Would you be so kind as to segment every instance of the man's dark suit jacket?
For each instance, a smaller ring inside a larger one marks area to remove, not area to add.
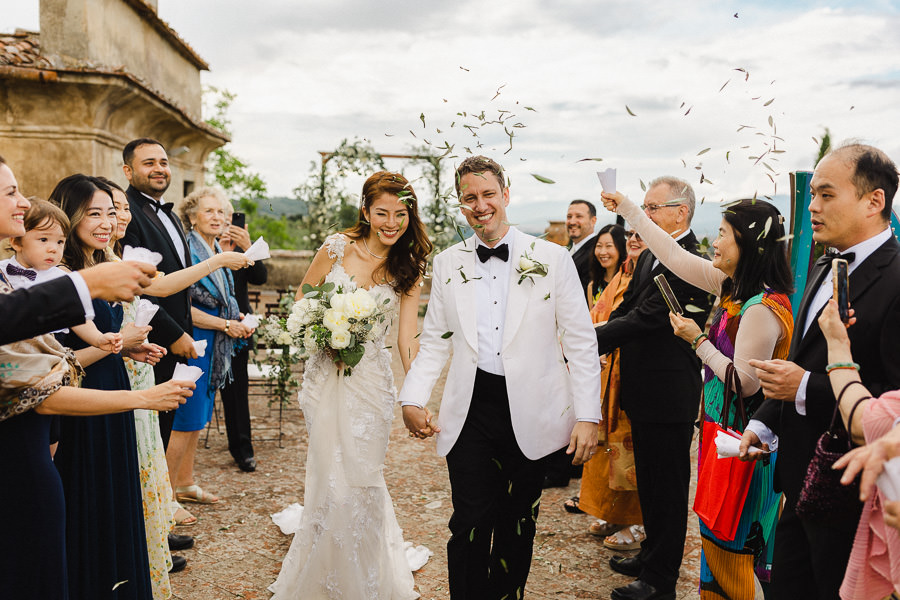
[[[655,257],[649,250],[645,250],[638,259],[633,277],[618,308],[611,314],[608,323],[596,329],[600,354],[620,348],[621,406],[630,419],[658,423],[683,423],[696,421],[698,415],[701,392],[700,362],[689,344],[674,334],[668,316],[669,310],[653,278],[663,273],[683,307],[690,305],[699,308],[701,312],[685,312],[686,316],[694,320],[704,330],[712,299],[708,293],[679,279],[661,263],[652,268]],[[686,250],[699,255],[697,240],[692,231],[678,242]]]
[[[597,233],[588,238],[583,244],[572,256],[581,283],[582,291],[586,293],[587,284],[590,280],[590,271],[591,261],[594,260],[594,248],[596,245]]]
[[[830,266],[820,260],[811,271],[798,312],[789,359],[810,373],[806,394],[806,417],[797,413],[794,403],[767,399],[753,416],[779,435],[779,455],[776,465],[775,486],[784,492],[788,503],[792,505],[796,503],[817,439],[828,428],[836,402],[825,368],[828,361],[826,342],[815,318],[805,336],[803,330],[809,305]],[[857,320],[848,330],[854,361],[859,364],[861,380],[873,395],[900,388],[900,245],[893,237],[880,247],[852,272],[849,279],[850,301]],[[838,416],[839,428],[843,423]]]
[[[27,339],[56,330],[81,324],[85,322],[84,308],[80,300],[74,284],[69,277],[60,277],[26,289],[19,289],[7,294],[0,294],[0,313],[3,319],[3,325],[0,329],[0,345]]]
[[[174,244],[165,227],[147,197],[130,185],[126,192],[132,215],[132,220],[127,229],[122,244],[137,247],[143,247],[161,254],[162,260],[156,269],[164,273],[172,273],[183,268]],[[174,342],[186,332],[192,336],[191,304],[187,289],[164,298],[144,296],[161,307],[150,323],[153,328],[149,335],[149,341],[168,348]],[[191,263],[189,250],[180,221],[176,216],[175,220],[188,267]]]

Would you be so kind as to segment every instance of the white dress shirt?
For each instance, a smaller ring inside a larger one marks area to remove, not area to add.
[[[510,250],[510,256],[507,262],[493,256],[485,262],[476,257],[476,306],[478,346],[478,369],[497,375],[505,375],[501,353],[507,300],[513,259],[512,252],[513,229],[511,227],[507,233],[494,247],[506,244]],[[476,236],[476,246],[487,246]]]
[[[24,289],[67,275],[73,282],[85,313],[86,322],[92,320],[95,316],[92,306],[90,292],[82,276],[76,272],[68,273],[56,266],[41,270],[25,267],[14,257],[0,261],[0,268],[14,289]],[[10,275],[7,270],[9,263],[19,268],[35,271],[36,275],[34,282],[22,275]],[[64,329],[59,331],[64,332],[68,330]]]
[[[591,239],[594,234],[593,229],[588,235],[578,242],[573,244],[569,251],[570,255],[574,255],[581,247]]]
[[[156,207],[165,203],[158,201],[150,196],[141,192],[145,197],[151,201],[151,206],[157,213],[172,241],[181,262],[182,267],[186,267],[186,262],[182,238],[174,221],[177,217],[172,213],[161,210],[157,210]]]

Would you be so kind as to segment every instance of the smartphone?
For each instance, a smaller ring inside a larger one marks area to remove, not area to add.
[[[671,312],[680,315],[684,314],[681,306],[673,291],[667,281],[664,274],[660,274],[655,277],[654,280],[661,292],[665,301]]]
[[[843,323],[848,323],[850,319],[848,262],[843,259],[834,259],[832,263],[833,286],[833,297],[837,304],[840,318]]]
[[[236,227],[243,228],[245,227],[246,217],[245,213],[241,212],[234,212],[232,216],[231,224]]]

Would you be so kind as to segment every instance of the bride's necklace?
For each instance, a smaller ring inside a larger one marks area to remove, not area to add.
[[[367,244],[366,238],[364,236],[363,239],[363,243],[367,252],[372,256],[380,260],[383,260],[387,257],[377,255],[370,250]]]

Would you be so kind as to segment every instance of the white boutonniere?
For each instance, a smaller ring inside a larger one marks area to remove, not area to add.
[[[517,271],[520,276],[518,282],[520,286],[524,280],[529,279],[534,283],[534,277],[545,277],[548,273],[548,265],[538,261],[531,256],[527,250],[520,256]],[[534,244],[531,244],[531,250],[534,250]]]

